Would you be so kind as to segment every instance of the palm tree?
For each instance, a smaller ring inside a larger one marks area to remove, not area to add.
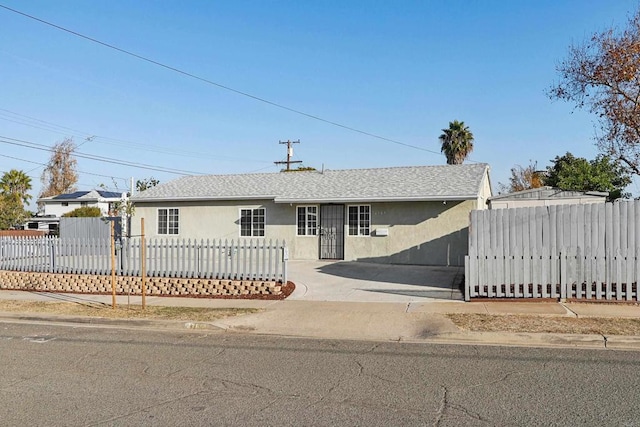
[[[444,132],[439,138],[442,144],[441,150],[445,155],[447,159],[447,164],[453,165],[462,164],[465,159],[469,156],[473,149],[473,135],[467,126],[462,122],[455,120],[449,123],[449,128],[441,130]]]
[[[27,193],[32,188],[31,183],[31,178],[22,171],[13,169],[8,172],[5,172],[0,180],[0,195],[18,198],[23,203],[28,204],[28,200],[33,197]]]

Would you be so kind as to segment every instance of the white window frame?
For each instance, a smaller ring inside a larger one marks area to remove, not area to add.
[[[180,227],[180,212],[179,208],[158,208],[156,216],[157,222],[156,227],[156,231],[158,235],[162,235],[175,236],[179,235]],[[165,229],[161,231],[160,214],[161,211],[166,211],[166,222]],[[171,212],[169,211],[175,211],[175,220],[170,216]],[[176,223],[174,227],[171,227],[172,219]],[[171,233],[173,228],[175,228],[176,233]]]
[[[239,236],[246,238],[264,238],[266,234],[267,217],[266,208],[264,207],[243,207],[239,209]],[[262,216],[263,220],[262,225],[262,235],[255,233],[258,232],[259,234],[259,229],[254,229],[254,219],[255,211],[259,211],[259,210],[263,211]],[[243,235],[243,211],[250,211],[250,235]]]
[[[318,205],[297,205],[295,212],[296,236],[303,237],[317,237],[318,233],[319,221],[319,209]],[[304,234],[300,234],[299,209],[304,209]],[[309,208],[315,208],[314,216],[315,214],[315,226],[310,226],[309,215]]]
[[[364,205],[347,205],[347,235],[353,237],[370,237],[371,235],[372,224],[371,205],[362,204]],[[356,224],[357,232],[354,234],[352,234],[351,225],[351,221],[350,214],[351,208],[357,208],[357,226]],[[361,216],[362,214],[361,209],[366,208],[368,209],[368,223],[365,228],[365,224],[361,223]],[[364,232],[366,228],[369,232]]]

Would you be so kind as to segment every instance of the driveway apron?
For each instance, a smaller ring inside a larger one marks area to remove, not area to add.
[[[424,266],[379,264],[348,261],[304,261],[296,260],[288,262],[288,279],[296,284],[296,289],[288,300],[319,301],[373,302],[401,302],[405,303],[449,300],[460,301],[464,299],[459,286],[463,280],[463,267]]]

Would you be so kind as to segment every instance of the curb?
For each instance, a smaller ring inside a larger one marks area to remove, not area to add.
[[[179,330],[189,329],[208,330],[224,331],[224,329],[207,322],[197,322],[181,320],[138,319],[115,319],[99,317],[81,316],[47,315],[37,315],[33,314],[0,312],[0,321],[19,323],[27,323],[32,322],[56,325],[67,325],[100,326],[114,328],[168,329]]]
[[[455,344],[478,345],[533,347],[586,349],[621,350],[640,351],[640,336],[606,336],[595,334],[570,334],[540,333],[511,333],[489,332],[456,332],[435,335],[431,337],[414,341],[418,342],[427,342],[443,344]]]
[[[387,338],[364,337],[360,338],[320,337],[299,333],[293,334],[289,333],[283,334],[277,332],[265,333],[250,327],[224,325],[221,321],[205,322],[174,320],[142,319],[114,319],[101,317],[52,315],[40,315],[29,313],[0,312],[0,322],[19,323],[36,323],[44,325],[69,326],[80,326],[89,327],[94,326],[110,328],[183,331],[188,330],[211,331],[253,335],[316,339],[342,339],[364,341],[371,341],[457,345],[478,345],[557,348],[574,349],[592,349],[640,351],[640,336],[606,336],[594,334],[514,333],[494,332],[447,332],[421,337],[401,337],[391,340]]]

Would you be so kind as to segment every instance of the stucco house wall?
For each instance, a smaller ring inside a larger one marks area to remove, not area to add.
[[[443,265],[463,265],[467,249],[469,212],[477,207],[475,199],[466,201],[371,203],[371,227],[369,236],[348,236],[348,225],[344,223],[344,259],[402,264]],[[132,235],[140,235],[140,217],[145,219],[145,236],[149,238],[160,238],[173,237],[185,239],[226,239],[231,240],[248,239],[240,236],[239,218],[241,208],[265,208],[266,220],[265,236],[251,239],[283,239],[287,242],[291,259],[315,260],[319,258],[320,236],[298,236],[296,222],[297,204],[279,204],[269,200],[257,200],[249,202],[223,201],[213,201],[194,203],[177,202],[141,203],[136,206],[136,218],[132,223]],[[158,208],[179,208],[179,234],[170,236],[158,235]],[[386,235],[379,235],[381,230],[386,230]],[[315,206],[309,204],[299,206]]]

